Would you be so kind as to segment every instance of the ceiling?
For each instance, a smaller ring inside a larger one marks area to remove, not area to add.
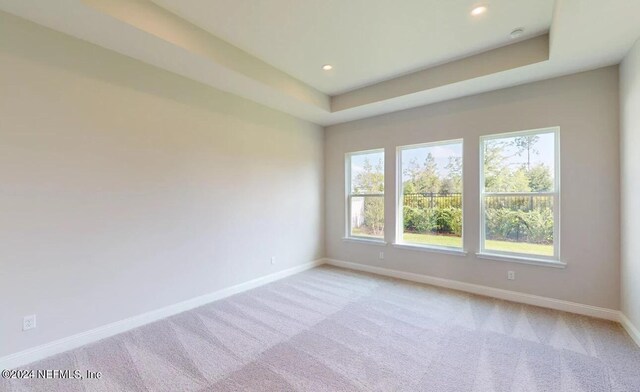
[[[329,95],[335,95],[403,74],[510,43],[509,33],[516,28],[524,26],[527,36],[539,35],[548,31],[551,26],[554,0],[489,0],[481,2],[491,11],[478,17],[471,16],[470,12],[478,2],[474,0],[325,0],[319,1],[305,0],[152,0],[157,4],[200,27]],[[331,72],[322,71],[321,66],[328,63],[335,67]]]
[[[640,34],[640,0],[479,0],[323,0],[0,0],[1,10],[227,92],[232,93],[303,119],[323,125],[330,125],[619,63]],[[471,9],[478,4],[486,5],[489,11],[477,17],[470,16]],[[514,41],[508,35],[515,27],[523,27],[526,35]],[[333,71],[323,71],[320,66],[328,63],[334,66]]]

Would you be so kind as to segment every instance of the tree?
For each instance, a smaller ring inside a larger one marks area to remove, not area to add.
[[[489,192],[502,192],[507,191],[508,181],[510,173],[510,170],[506,164],[506,160],[507,158],[504,152],[507,145],[504,141],[498,140],[488,140],[485,142],[484,155],[484,169],[485,189]]]
[[[538,154],[539,152],[535,147],[535,146],[539,140],[539,136],[535,135],[530,135],[528,136],[524,136],[516,137],[513,142],[514,146],[518,149],[517,156],[522,156],[522,154],[526,152],[527,160],[526,166],[527,170],[531,170],[531,158],[532,154]]]
[[[377,194],[384,193],[384,175],[382,158],[377,162],[375,166],[371,164],[367,157],[363,163],[363,170],[356,175],[354,186],[355,193],[368,194]],[[384,198],[380,197],[368,197],[364,196],[363,214],[364,220],[363,224],[370,234],[379,235],[384,231]]]
[[[416,182],[419,176],[422,169],[416,158],[414,156],[409,162],[407,166],[403,171],[403,175],[410,178],[408,180],[404,181],[403,186],[403,191],[405,194],[416,193],[417,191],[416,186]]]
[[[537,165],[530,169],[527,173],[529,184],[529,186],[532,192],[544,192],[551,191],[553,186],[553,181],[551,175],[550,168],[545,165],[541,163]]]
[[[368,229],[371,234],[378,236],[384,233],[384,199],[381,197],[367,197],[364,201],[364,226]]]
[[[441,185],[440,193],[462,193],[462,157],[449,157],[449,161],[445,168],[447,169],[448,173]]]
[[[417,191],[421,193],[436,193],[439,191],[441,182],[440,178],[438,174],[437,165],[433,156],[432,153],[428,153],[425,159],[422,170],[419,174],[415,182]]]
[[[529,183],[528,171],[523,167],[511,172],[506,183],[507,185],[503,191],[508,192],[530,192],[531,190]]]
[[[379,160],[374,167],[367,158],[364,159],[362,171],[357,174],[354,183],[354,190],[356,193],[375,194],[384,192],[384,175],[382,159]]]

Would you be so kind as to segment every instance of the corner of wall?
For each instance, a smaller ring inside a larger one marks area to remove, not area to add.
[[[640,347],[640,247],[635,240],[640,234],[640,209],[636,203],[637,193],[640,189],[640,161],[634,148],[640,143],[640,115],[636,108],[640,106],[640,37],[632,47],[620,64],[619,75],[620,103],[620,182],[621,190],[620,194],[621,218],[621,266],[620,270],[621,292],[621,322],[629,334]]]

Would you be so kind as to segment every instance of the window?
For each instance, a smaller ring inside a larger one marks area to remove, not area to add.
[[[384,240],[384,149],[347,154],[346,164],[347,168],[347,236],[358,238],[380,240]]]
[[[455,140],[435,143],[398,147],[398,217],[396,243],[430,247],[463,249],[462,235],[463,227],[462,201],[463,167],[463,140]]]
[[[547,129],[488,136],[481,138],[481,190],[481,253],[486,253],[552,260],[559,260],[559,129]]]

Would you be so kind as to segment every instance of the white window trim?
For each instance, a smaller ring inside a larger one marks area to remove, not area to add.
[[[409,243],[393,243],[393,247],[400,249],[404,249],[408,250],[424,252],[435,253],[441,253],[454,255],[461,256],[465,256],[469,253],[461,248],[450,247],[430,245],[424,245]]]
[[[362,237],[354,236],[356,237],[351,236],[353,237],[343,237],[342,240],[346,242],[358,243],[363,244],[374,245],[379,246],[383,246],[383,247],[388,245],[388,243],[383,240],[367,237]]]
[[[541,259],[531,255],[527,257],[522,257],[510,255],[509,256],[493,253],[486,252],[488,253],[476,253],[477,258],[489,260],[500,261],[504,261],[525,264],[543,266],[547,267],[562,268],[566,268],[566,263],[560,261],[544,259]]]
[[[481,136],[479,145],[480,153],[479,165],[480,169],[480,180],[479,184],[480,188],[479,196],[480,206],[480,232],[479,246],[480,250],[475,254],[480,258],[540,265],[547,265],[555,267],[564,268],[567,264],[560,261],[560,251],[561,247],[560,236],[560,209],[561,203],[560,170],[560,127],[550,127],[537,129],[496,134]],[[486,220],[485,207],[485,196],[492,195],[524,195],[553,196],[554,230],[553,228],[554,242],[554,256],[548,256],[525,253],[490,250],[485,249]],[[486,193],[484,190],[485,186],[484,169],[484,141],[489,140],[546,133],[553,133],[555,138],[554,143],[554,192],[492,192]]]
[[[351,199],[353,195],[351,193],[351,181],[352,177],[351,168],[351,156],[362,155],[370,153],[377,153],[381,152],[383,155],[383,177],[385,173],[384,159],[385,158],[385,149],[383,148],[374,149],[351,152],[345,154],[345,234],[344,241],[386,246],[387,244],[384,239],[384,233],[382,238],[352,235],[351,232]],[[368,196],[383,197],[383,201],[386,194],[386,186],[383,194],[358,194],[354,196]]]
[[[464,218],[464,205],[465,201],[464,192],[464,138],[441,141],[415,144],[396,147],[396,182],[395,186],[396,206],[395,238],[394,247],[404,249],[427,251],[461,255],[466,255],[464,236],[465,225]],[[462,177],[461,181],[462,185],[462,235],[461,237],[462,247],[454,247],[412,243],[403,241],[403,203],[404,199],[403,194],[402,151],[410,149],[428,147],[434,147],[444,145],[453,144],[459,142],[462,146]]]

